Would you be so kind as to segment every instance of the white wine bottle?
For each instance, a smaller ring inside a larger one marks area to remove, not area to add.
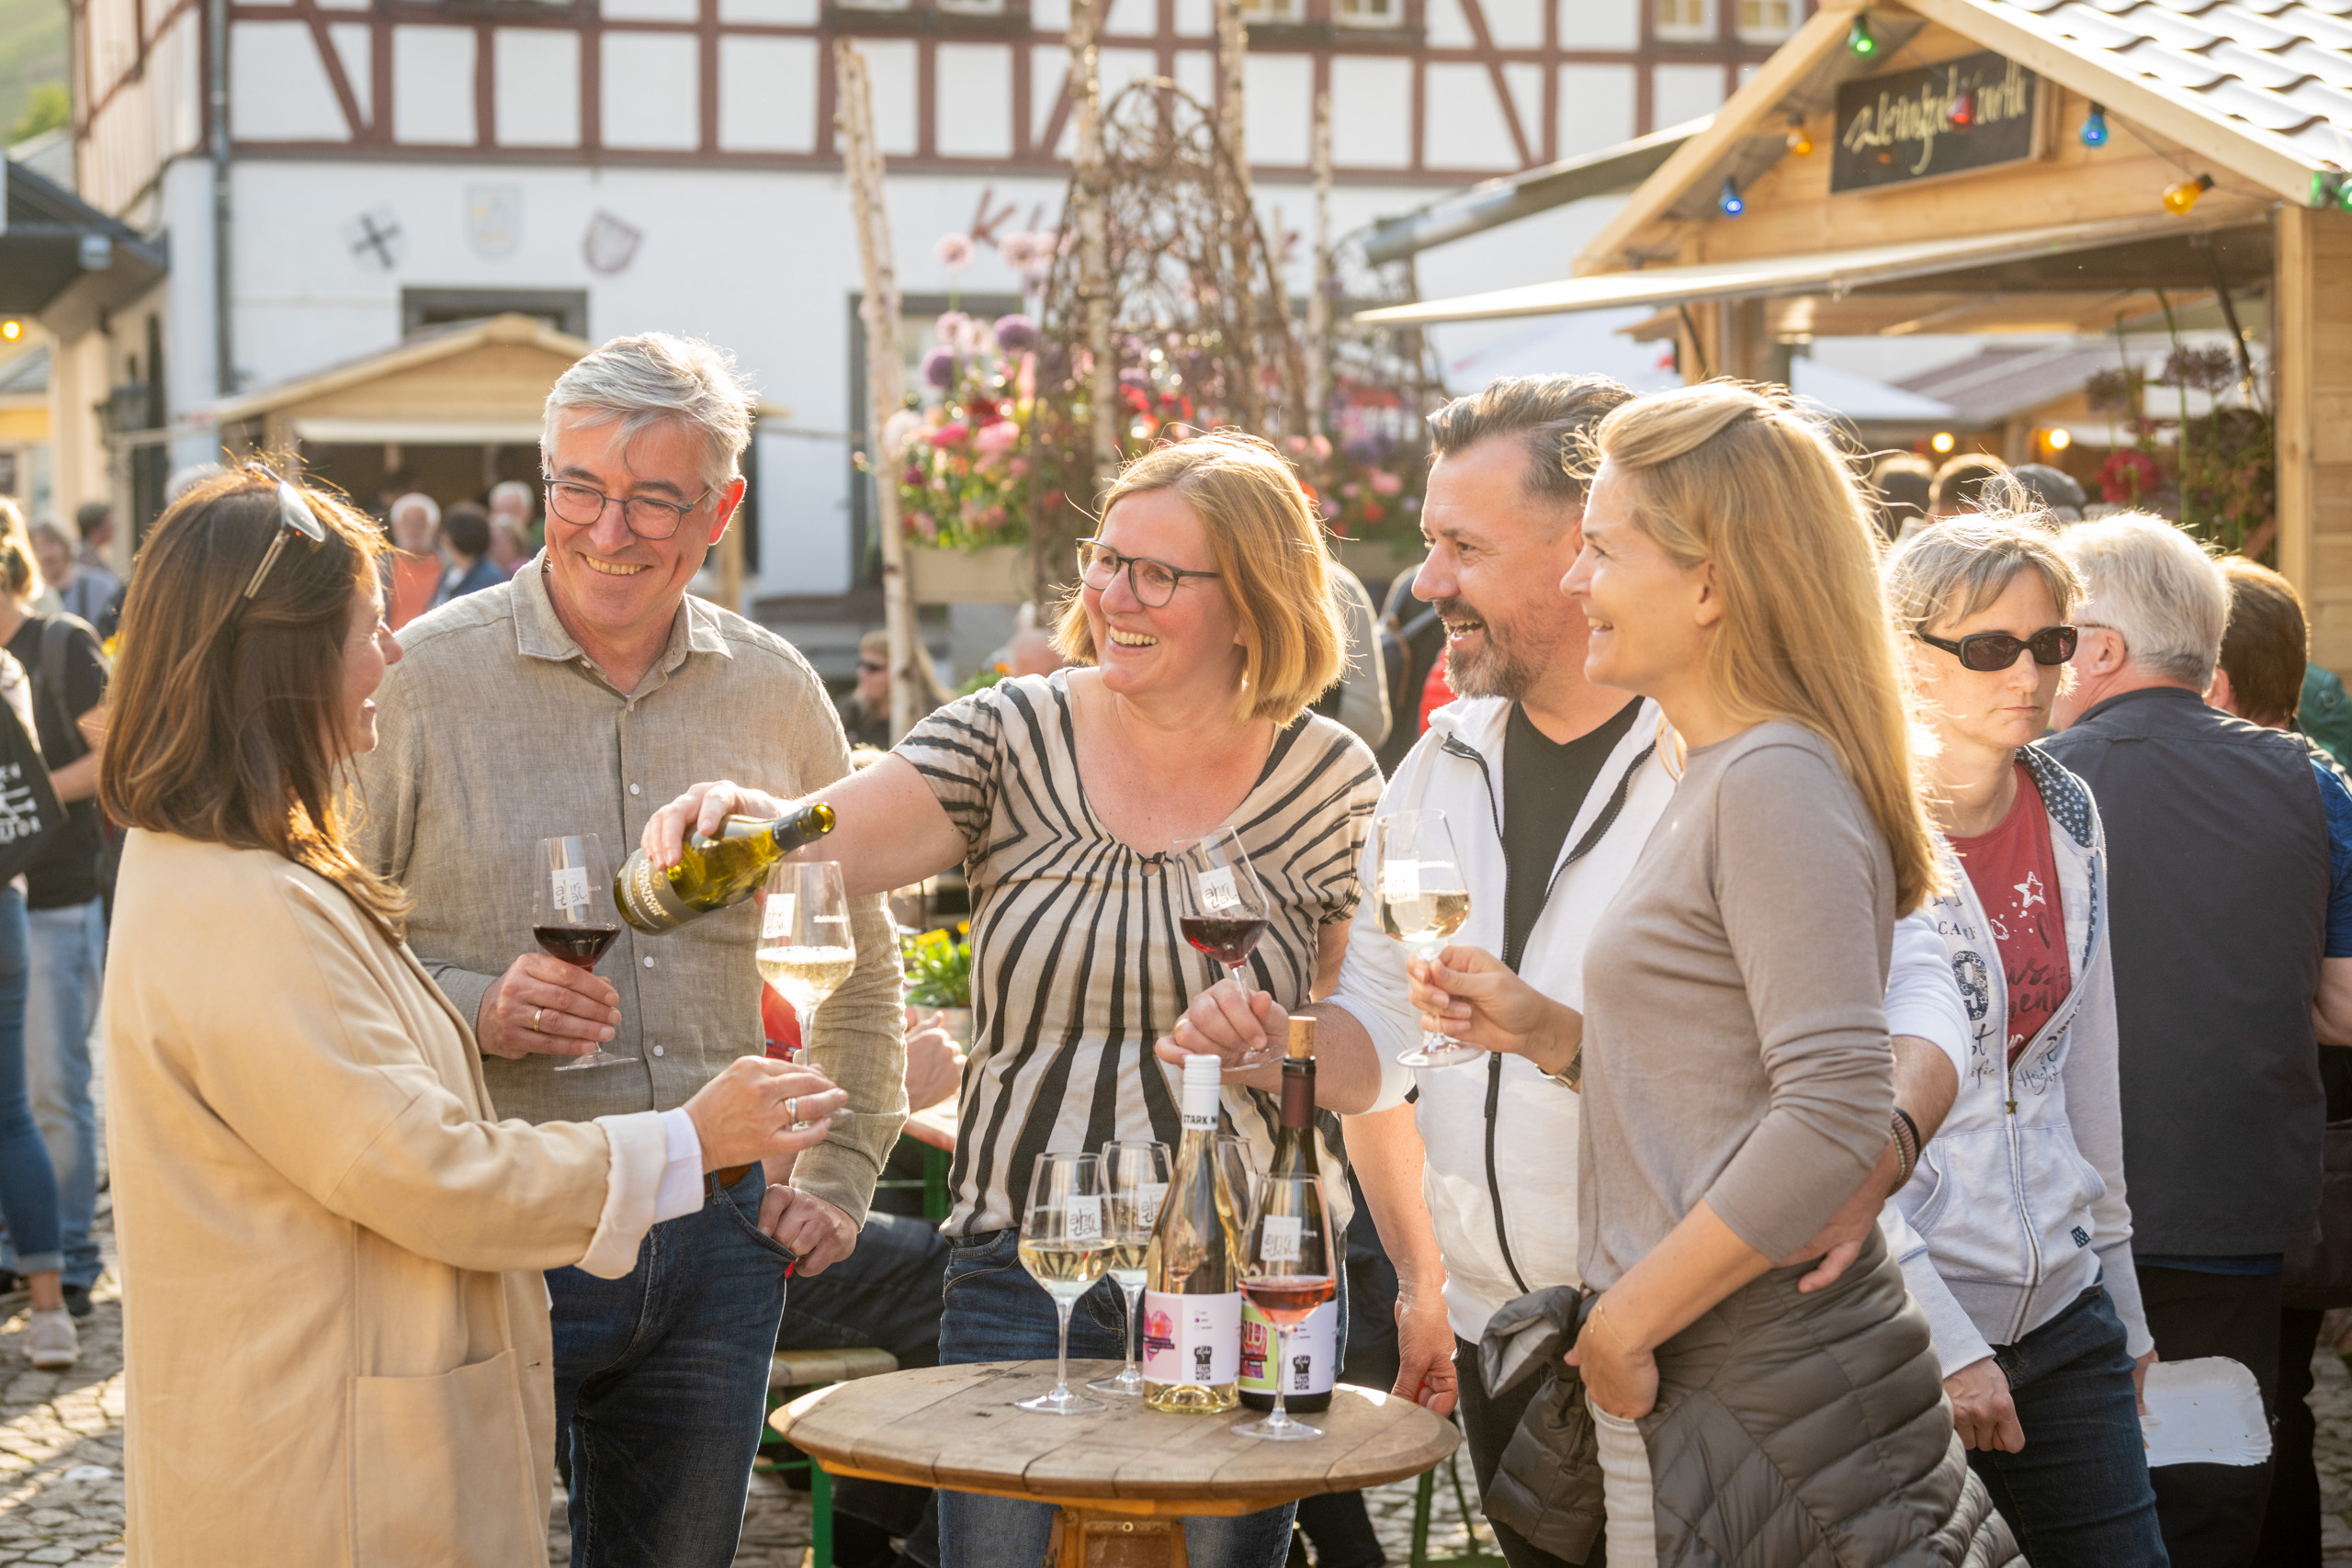
[[[1182,1414],[1215,1414],[1236,1406],[1240,1348],[1241,1300],[1238,1287],[1244,1198],[1230,1191],[1216,1149],[1221,1063],[1214,1055],[1192,1055],[1185,1062],[1182,1093],[1182,1135],[1169,1188],[1146,1257],[1147,1285],[1142,1306],[1144,1400],[1152,1409]]]
[[[677,864],[663,872],[651,865],[641,850],[632,852],[614,878],[614,903],[629,925],[648,934],[662,934],[747,898],[761,886],[769,869],[794,851],[832,830],[836,819],[832,808],[820,801],[774,822],[747,818],[729,818],[718,836],[689,835]]]
[[[1315,1100],[1314,1018],[1294,1015],[1288,1021],[1287,1053],[1283,1066],[1281,1115],[1268,1175],[1321,1176],[1313,1127]],[[1288,1411],[1314,1412],[1329,1407],[1335,1381],[1339,1303],[1336,1297],[1323,1303],[1288,1335],[1283,1392]],[[1266,1362],[1273,1359],[1279,1340],[1272,1325],[1247,1300],[1243,1311],[1243,1357],[1238,1388],[1241,1402],[1251,1408],[1271,1411],[1274,1404],[1274,1382]]]

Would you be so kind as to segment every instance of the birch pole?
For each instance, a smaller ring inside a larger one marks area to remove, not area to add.
[[[1315,208],[1311,283],[1306,312],[1306,416],[1310,429],[1298,433],[1306,435],[1320,428],[1329,402],[1329,337],[1330,320],[1330,299],[1328,288],[1330,265],[1330,197],[1332,182],[1331,105],[1329,90],[1317,94],[1314,108],[1312,155]]]
[[[920,694],[928,689],[916,676],[913,660],[925,657],[918,634],[905,554],[897,471],[899,454],[888,449],[887,431],[890,417],[903,407],[904,375],[899,336],[900,310],[884,193],[884,166],[875,139],[869,79],[865,61],[848,39],[836,39],[837,122],[861,254],[869,403],[865,415],[869,469],[874,479],[883,568],[883,587],[890,677],[890,733],[894,739],[904,735],[922,716]]]
[[[1090,358],[1089,389],[1091,452],[1096,492],[1081,504],[1090,508],[1115,477],[1119,462],[1117,378],[1112,328],[1105,159],[1102,116],[1099,51],[1102,0],[1071,0],[1069,82],[1075,118],[1077,222],[1080,296],[1085,311],[1085,339]],[[1040,559],[1035,574],[1042,586],[1046,575],[1046,564]]]

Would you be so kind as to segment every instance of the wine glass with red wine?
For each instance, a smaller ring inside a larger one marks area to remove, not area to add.
[[[1228,826],[1202,838],[1177,840],[1170,849],[1171,861],[1182,868],[1179,926],[1187,942],[1225,967],[1245,997],[1251,991],[1249,961],[1268,926],[1271,904],[1252,871],[1238,834]],[[1262,1047],[1227,1066],[1227,1077],[1271,1063],[1280,1056],[1283,1043],[1270,1038]]]
[[[543,838],[536,875],[534,936],[541,949],[562,962],[591,972],[619,935],[620,920],[611,900],[612,867],[595,833]],[[577,1070],[639,1061],[637,1056],[617,1055],[600,1045],[591,1053],[557,1063],[555,1070]]]
[[[1265,1418],[1233,1428],[1238,1435],[1271,1440],[1305,1440],[1324,1437],[1322,1429],[1289,1417],[1284,1396],[1297,1372],[1289,1357],[1290,1334],[1335,1294],[1337,1258],[1322,1181],[1318,1175],[1278,1171],[1260,1178],[1242,1259],[1240,1292],[1277,1330],[1276,1358],[1272,1371],[1275,1404]]]

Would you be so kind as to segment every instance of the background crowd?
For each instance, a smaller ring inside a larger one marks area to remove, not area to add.
[[[576,1563],[727,1564],[778,1347],[879,1344],[906,1366],[1045,1355],[1057,1314],[1013,1258],[1035,1158],[1116,1138],[1178,1139],[1169,1066],[1203,1052],[1227,1061],[1222,1118],[1263,1162],[1277,1122],[1278,1068],[1241,1066],[1293,1011],[1318,1018],[1317,1147],[1351,1244],[1341,1355],[1461,1424],[1484,1507],[1512,1568],[1564,1562],[2317,1562],[2308,1367],[2329,1309],[2352,1304],[2352,1213],[2322,1173],[2352,1075],[2352,788],[2297,716],[2345,711],[2285,580],[2139,513],[2094,518],[2055,471],[1892,458],[1866,476],[1818,421],[1767,391],[1721,382],[1640,398],[1600,377],[1502,380],[1433,416],[1423,562],[1374,609],[1273,446],[1220,433],[1147,454],[1104,496],[1066,603],[1023,613],[1002,676],[892,738],[878,633],[839,706],[789,644],[686,592],[740,502],[752,400],[717,349],[657,334],[606,344],[556,384],[542,447],[565,512],[519,485],[444,509],[392,477],[376,517],[254,463],[187,479],[124,588],[83,558],[111,521],[33,530],[0,503],[9,764],[45,775],[60,818],[0,896],[0,1205],[40,1365],[69,1365],[96,1270],[89,1042],[113,917],[106,1033],[125,1304],[132,1560],[232,1562],[264,1515],[308,1557],[519,1562],[545,1538],[544,1475],[565,1479]],[[668,864],[690,829],[828,801],[859,963],[804,1039],[798,1062],[761,1055],[750,905],[657,939],[624,929],[600,974],[530,951],[533,840],[588,830]],[[997,1497],[844,1483],[842,1562],[1030,1565],[1046,1553],[1051,1510]],[[2147,1465],[2139,1404],[2153,1366],[2219,1356],[2245,1369],[2276,1440],[2263,1463]],[[1247,993],[1173,935],[1162,889],[1178,840],[1234,826],[1272,902]],[[1472,910],[1442,953],[1412,961],[1379,927],[1376,820],[1407,809],[1445,813]],[[969,891],[973,1024],[963,1041],[904,1005],[888,894],[959,870]],[[1381,1562],[1358,1497],[1185,1524],[1194,1560],[1275,1568],[1302,1528],[1325,1568]],[[907,1112],[955,1100],[946,1222],[875,1209]],[[1079,1353],[1118,1358],[1130,1328],[1108,1284],[1080,1303]],[[1428,1028],[1483,1052],[1468,1067],[1411,1071],[1396,1060]],[[602,1045],[626,1066],[563,1071]]]

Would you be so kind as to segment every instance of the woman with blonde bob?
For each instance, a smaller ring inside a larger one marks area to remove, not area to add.
[[[546,1270],[573,1265],[607,1278],[629,1273],[648,1228],[702,1201],[703,1172],[810,1146],[845,1097],[814,1072],[751,1057],[736,1062],[679,1110],[542,1124],[493,1121],[472,1034],[401,939],[406,898],[355,858],[342,795],[347,761],[376,744],[373,691],[401,651],[384,626],[377,529],[341,501],[252,467],[209,480],[156,524],[128,599],[99,791],[109,815],[130,829],[121,861],[106,1018],[113,1193],[126,1291],[128,1546],[131,1564],[198,1567],[267,1557],[289,1563],[427,1563],[502,1568],[543,1561],[554,1440]]]
[[[1216,987],[1222,1006],[1255,1010],[1254,1026],[1330,988],[1359,893],[1354,871],[1381,781],[1372,754],[1348,729],[1306,710],[1340,673],[1343,644],[1318,518],[1290,468],[1265,441],[1226,432],[1151,451],[1127,466],[1105,498],[1099,527],[1076,551],[1080,581],[1058,621],[1057,647],[1080,667],[1008,680],[935,712],[901,740],[891,757],[824,792],[838,818],[826,852],[842,862],[852,895],[908,885],[961,862],[972,890],[974,1040],[964,1078],[940,1356],[947,1363],[1054,1355],[1057,1318],[1050,1297],[1017,1267],[1016,1245],[1034,1164],[1041,1153],[1093,1150],[1112,1137],[1180,1141],[1177,1099],[1154,1051],[1195,993]],[[1271,919],[1249,962],[1259,997],[1246,998],[1178,932],[1182,897],[1170,852],[1224,826],[1236,829],[1271,906]],[[1054,1510],[1006,1499],[942,1493],[939,1531],[947,1566],[1034,1565],[1046,1555]],[[1294,1511],[1286,1506],[1240,1517],[1186,1520],[1190,1558],[1232,1568],[1280,1568]],[[787,804],[730,784],[698,785],[650,821],[641,843],[657,863],[673,861],[687,828],[713,828],[729,813],[780,814]],[[1266,1155],[1278,1115],[1274,1066],[1227,1079],[1225,1115]],[[1073,1314],[1072,1353],[1117,1359],[1125,1331],[1123,1297],[1105,1280]]]
[[[1894,1142],[1905,1175],[1917,1152],[1893,1123],[1892,1057],[1883,1004],[1893,924],[1940,885],[1930,833],[1915,785],[1907,723],[1864,495],[1821,428],[1785,402],[1740,385],[1710,383],[1635,400],[1600,424],[1582,552],[1563,585],[1590,623],[1587,676],[1655,698],[1689,751],[1678,790],[1591,941],[1586,961],[1579,1268],[1593,1302],[1574,1350],[1598,1430],[1610,1563],[1901,1564],[2003,1561],[2015,1553],[1954,1436],[1926,1324],[1875,1230],[1842,1275],[1807,1292],[1799,1257]]]

